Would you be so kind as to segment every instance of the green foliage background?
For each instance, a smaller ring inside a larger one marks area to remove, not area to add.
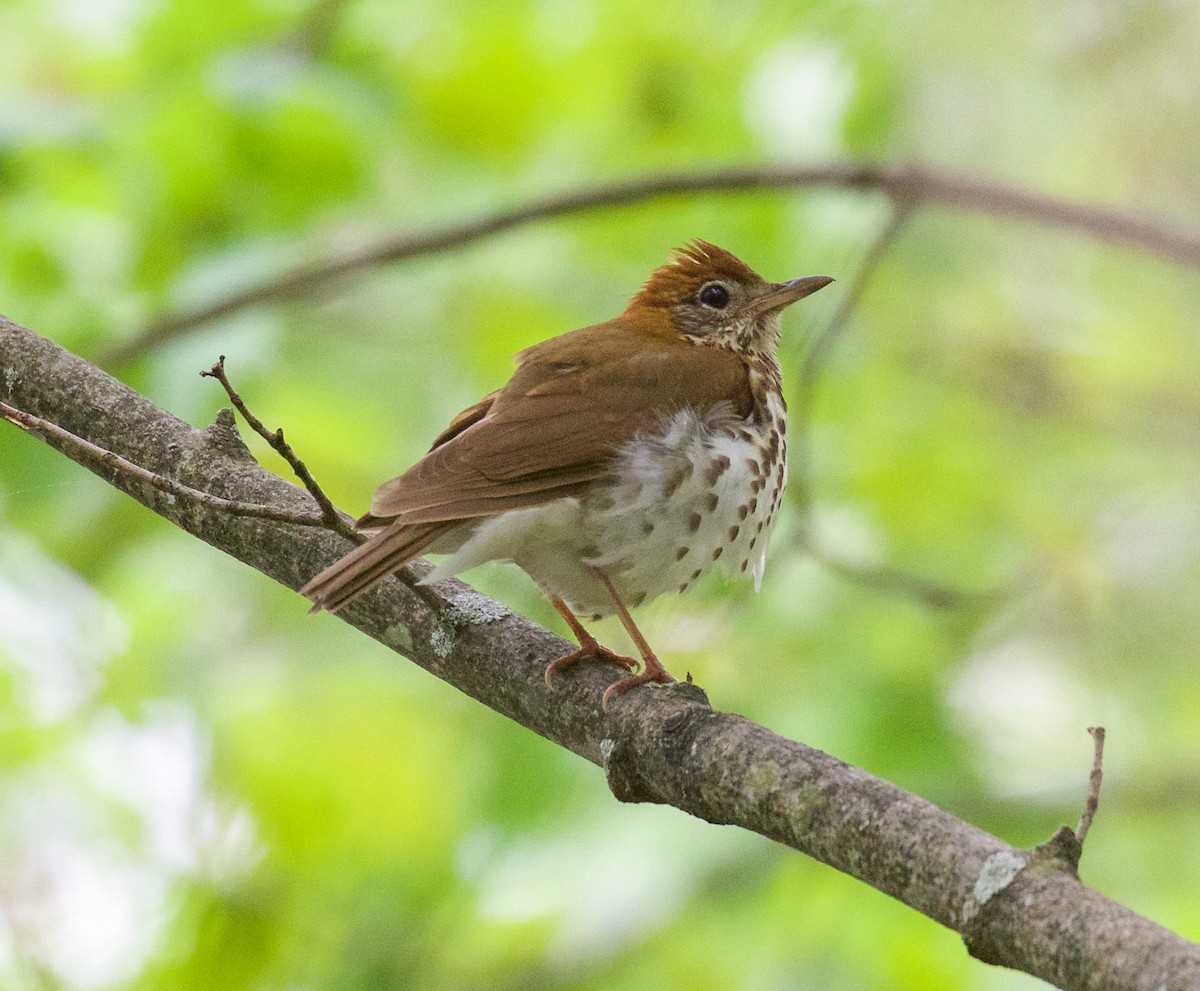
[[[0,440],[0,977],[4,988],[440,989],[463,988],[1017,989],[1037,983],[969,960],[956,936],[857,883],[757,837],[696,822],[668,809],[617,806],[596,769],[498,717],[329,618],[309,619],[298,597],[192,540],[12,428]],[[0,310],[86,356],[99,355],[163,313],[209,301],[300,262],[392,232],[441,224],[604,178],[735,162],[916,159],[1075,199],[1139,207],[1200,229],[1200,7],[1180,1],[1003,0],[990,4],[407,0],[5,0],[0,6]],[[797,549],[796,512],[777,536],[762,595],[719,581],[639,613],[672,671],[691,671],[716,703],[863,766],[1017,844],[1034,845],[1082,808],[1093,723],[1110,730],[1105,794],[1083,863],[1087,882],[1191,938],[1200,938],[1200,407],[1197,273],[1136,252],[1031,225],[938,210],[918,213],[873,280],[815,396],[813,496],[821,545],[867,569],[900,569],[973,593],[939,609],[896,584],[851,580]],[[252,408],[287,434],[341,506],[362,511],[375,484],[410,463],[452,414],[504,380],[512,353],[552,334],[611,316],[671,247],[697,235],[731,248],[770,278],[829,273],[842,281],[788,313],[784,363],[794,382],[806,339],[826,321],[889,208],[879,196],[818,191],[693,197],[555,221],[356,279],[317,299],[246,311],[113,370],[176,414],[202,425],[224,404],[215,384],[196,375],[221,353]],[[522,576],[495,565],[472,576],[483,589],[558,630],[558,619]]]

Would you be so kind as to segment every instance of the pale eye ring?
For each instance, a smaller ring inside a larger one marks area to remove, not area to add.
[[[725,285],[719,282],[711,282],[704,285],[699,291],[696,298],[700,305],[713,309],[720,310],[725,308],[730,302],[730,294]]]

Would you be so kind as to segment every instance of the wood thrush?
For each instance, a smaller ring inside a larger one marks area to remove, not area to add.
[[[684,592],[716,563],[761,582],[768,542],[787,478],[785,409],[776,354],[782,309],[833,281],[823,276],[770,284],[729,252],[701,240],[675,251],[670,263],[656,270],[619,317],[538,343],[517,355],[519,367],[508,383],[455,417],[418,464],[378,488],[370,512],[357,522],[370,539],[314,577],[300,591],[314,602],[313,611],[337,609],[424,551],[450,555],[424,581],[433,582],[491,560],[512,561],[533,577],[573,631],[581,648],[548,666],[545,677],[582,658],[609,660],[633,673],[638,662],[601,647],[574,614],[599,618],[616,612],[641,653],[642,671],[613,683],[603,698],[647,682],[672,682],[627,611],[670,590]]]

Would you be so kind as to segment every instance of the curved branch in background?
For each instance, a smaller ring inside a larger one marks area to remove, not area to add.
[[[1184,266],[1200,268],[1200,232],[1184,230],[1163,219],[1137,212],[1075,203],[1006,186],[983,179],[917,165],[857,164],[840,163],[797,167],[761,166],[644,177],[558,194],[463,223],[426,232],[398,234],[325,259],[300,265],[260,284],[190,310],[164,316],[136,336],[106,352],[99,360],[110,366],[136,358],[160,344],[185,335],[199,327],[254,306],[296,298],[325,290],[344,277],[395,262],[445,251],[547,219],[686,195],[738,193],[820,187],[857,191],[881,191],[897,202],[922,206],[948,206],[1078,231],[1100,240],[1140,247]]]
[[[587,665],[558,678],[553,692],[544,683],[544,668],[570,646],[456,580],[440,582],[422,597],[400,580],[390,579],[337,614],[344,621],[486,705],[604,768],[612,792],[622,801],[667,803],[712,823],[737,824],[809,855],[871,885],[961,934],[971,954],[984,961],[1021,970],[1072,991],[1186,991],[1200,987],[1200,948],[1087,887],[1077,879],[1079,840],[1066,828],[1034,852],[1019,850],[881,779],[800,743],[789,741],[736,715],[713,711],[700,689],[684,683],[632,692],[603,713],[599,701],[612,673]],[[231,515],[202,500],[175,498],[133,472],[112,473],[109,454],[198,490],[287,512],[313,513],[309,494],[257,466],[225,415],[206,431],[195,430],[80,358],[0,316],[0,403],[63,428],[41,438],[178,526],[294,590],[351,545],[331,532],[274,520]],[[335,621],[303,618],[306,602],[298,602],[298,622]],[[419,561],[407,571],[419,576],[429,567]]]

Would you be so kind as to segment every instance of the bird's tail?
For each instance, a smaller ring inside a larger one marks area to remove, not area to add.
[[[378,581],[419,555],[459,521],[406,524],[396,521],[316,575],[299,590],[314,602],[311,612],[338,610]]]

